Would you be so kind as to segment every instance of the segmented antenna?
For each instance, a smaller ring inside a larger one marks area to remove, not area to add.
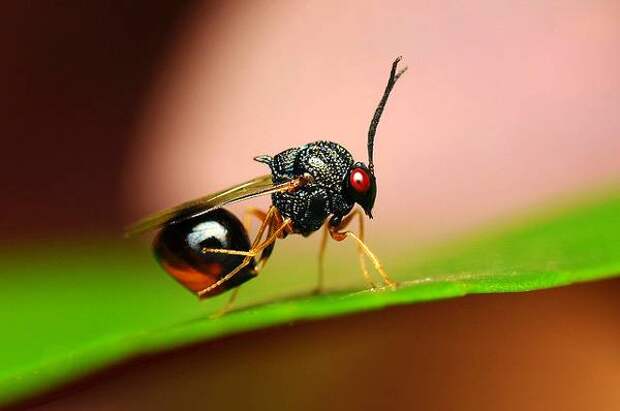
[[[389,79],[383,95],[376,109],[369,128],[368,137],[368,146],[369,168],[370,172],[374,175],[373,153],[375,133],[384,108],[392,89],[398,79],[407,69],[406,67],[397,72],[397,66],[402,57],[400,56],[395,59],[392,65]]]

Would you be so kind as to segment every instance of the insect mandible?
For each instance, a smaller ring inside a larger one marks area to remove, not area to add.
[[[340,242],[350,237],[356,242],[363,276],[371,288],[376,288],[366,266],[365,256],[370,260],[385,285],[393,287],[397,284],[385,271],[381,263],[364,242],[364,213],[371,219],[377,191],[373,159],[373,152],[376,129],[393,86],[407,68],[398,70],[399,56],[392,65],[387,85],[370,124],[368,135],[368,165],[355,161],[347,149],[332,141],[319,141],[288,149],[273,156],[265,155],[258,156],[254,159],[269,166],[271,173],[157,213],[137,222],[125,231],[128,236],[159,228],[153,243],[154,252],[161,266],[180,283],[202,299],[235,289],[223,311],[231,308],[241,284],[257,276],[271,255],[276,241],[292,233],[307,236],[323,227],[319,256],[319,274],[317,290],[321,291],[324,277],[323,259],[328,237]],[[222,207],[228,204],[263,195],[271,195],[272,205],[265,211],[249,207],[245,214],[245,225],[232,213]],[[254,239],[250,241],[248,233],[249,218],[258,218],[260,225]],[[358,234],[346,229],[356,218],[360,224]]]

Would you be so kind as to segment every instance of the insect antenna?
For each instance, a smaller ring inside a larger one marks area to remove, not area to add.
[[[368,146],[369,168],[370,172],[374,175],[373,151],[375,134],[383,111],[391,91],[399,77],[407,70],[407,66],[397,72],[397,67],[402,57],[400,56],[395,59],[392,65],[389,79],[383,95],[376,109],[369,128],[368,137]]]

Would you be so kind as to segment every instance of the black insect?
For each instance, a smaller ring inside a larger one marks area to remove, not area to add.
[[[407,68],[397,71],[400,56],[393,62],[387,85],[372,119],[368,134],[368,165],[354,161],[348,150],[335,142],[319,141],[286,150],[272,157],[267,155],[257,156],[255,160],[268,165],[271,173],[230,188],[180,205],[150,216],[128,228],[127,234],[131,235],[162,227],[154,242],[155,254],[163,268],[183,285],[203,299],[236,288],[227,306],[231,305],[241,284],[257,275],[271,254],[276,240],[284,238],[289,234],[300,234],[307,236],[324,226],[319,257],[319,283],[316,290],[321,291],[323,278],[323,258],[328,235],[338,242],[350,237],[357,242],[362,272],[370,287],[375,287],[365,264],[365,257],[369,258],[387,286],[395,286],[377,258],[364,243],[364,217],[357,203],[371,219],[377,191],[373,160],[374,137],[380,118],[393,86]],[[221,207],[227,204],[271,193],[272,205],[266,212],[253,208],[247,208],[244,225],[230,212]],[[252,216],[261,222],[255,238],[250,242],[247,230]],[[344,230],[356,217],[359,222],[359,234]]]

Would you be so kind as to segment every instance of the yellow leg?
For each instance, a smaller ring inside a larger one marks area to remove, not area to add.
[[[375,284],[372,280],[369,273],[366,265],[366,261],[364,257],[364,253],[362,247],[358,244],[357,248],[359,261],[362,272],[367,282],[371,288],[375,288]],[[364,215],[359,209],[355,209],[348,217],[350,222],[356,215],[358,217],[359,225],[359,238],[363,244],[365,236],[364,223]],[[345,217],[345,222],[347,219]]]
[[[244,212],[243,217],[243,224],[246,230],[250,231],[252,226],[251,223],[251,217],[255,217],[259,220],[261,224],[264,222],[267,217],[267,213],[255,207],[247,207]]]
[[[381,275],[383,283],[394,288],[397,284],[385,271],[382,265],[376,256],[367,246],[364,241],[364,237],[363,216],[360,210],[356,209],[345,218],[337,228],[330,227],[329,232],[332,238],[338,241],[343,241],[345,238],[350,237],[356,241],[360,258],[360,263],[364,277],[371,287],[372,289],[375,286],[371,279],[366,267],[364,257],[365,256],[369,258],[373,264],[376,270]],[[357,216],[360,223],[360,235],[359,237],[350,231],[341,231],[349,225],[352,219]]]
[[[236,255],[242,255],[246,256],[242,263],[226,275],[231,278],[247,265],[259,252],[253,249],[259,245],[261,239],[267,226],[269,226],[270,234],[276,212],[274,207],[271,207],[267,213],[254,208],[248,209],[244,215],[244,220],[249,220],[249,217],[253,215],[261,220],[261,225],[252,243],[251,249],[247,251],[242,251],[222,249],[213,249],[205,248],[202,252],[209,252]],[[229,299],[226,304],[210,317],[215,318],[220,317],[232,309],[239,293],[239,286],[232,291]],[[213,288],[208,288],[198,292],[198,296],[202,296]],[[260,271],[261,266],[256,266],[256,274]],[[246,221],[246,229],[249,229],[249,221]]]
[[[339,236],[339,232],[347,227],[356,216],[359,222],[359,238],[363,244],[364,240],[364,217],[360,209],[356,209],[345,217],[337,228],[330,227],[328,222],[329,231],[332,237],[338,241],[342,241],[347,236]],[[376,286],[369,273],[367,268],[365,259],[366,253],[359,243],[356,246],[358,253],[359,262],[362,273],[368,285],[371,289],[376,287]]]
[[[266,254],[262,251],[260,257],[256,259],[256,265],[255,269],[257,273],[260,272],[266,263],[271,253]],[[278,218],[278,214],[276,213],[270,224],[267,233],[267,239],[273,236],[275,231],[275,227],[280,223],[281,225],[281,219]]]
[[[213,284],[197,293],[200,297],[208,293],[214,289],[220,286],[234,276],[242,269],[249,264],[252,258],[276,240],[281,233],[290,226],[291,220],[286,218],[279,227],[273,231],[272,235],[267,238],[266,240],[259,244],[253,246],[248,252],[249,253],[237,267]],[[260,237],[256,237],[255,242],[260,241]],[[261,228],[264,230],[265,222]]]
[[[276,208],[272,206],[267,213],[262,212],[256,209],[249,209],[246,213],[246,218],[249,212],[250,213],[257,216],[259,215],[254,213],[260,213],[264,214],[261,225],[259,228],[251,247],[251,250],[247,251],[233,250],[217,248],[203,248],[203,253],[216,253],[236,255],[242,255],[248,257],[253,257],[257,255],[251,251],[260,241],[263,236],[265,229],[271,224],[276,212]]]
[[[229,299],[226,304],[222,306],[219,310],[210,316],[210,318],[218,318],[222,316],[231,310],[235,303],[240,289],[240,287],[236,287],[238,288],[233,289],[229,298]]]
[[[240,289],[240,286],[232,290],[230,297],[226,304],[219,310],[215,314],[211,315],[211,318],[218,318],[222,316],[231,310],[235,303]],[[261,271],[264,266],[268,257],[261,256],[255,268],[256,275]],[[269,239],[273,236],[275,224],[273,223],[274,217],[270,223],[269,221],[269,230],[267,235]],[[263,222],[269,213],[261,213],[264,215]],[[257,237],[254,241],[254,245],[257,245],[257,239],[261,237]]]
[[[328,223],[326,223],[323,228],[322,234],[319,251],[319,258],[318,276],[317,285],[314,292],[316,294],[321,294],[323,289],[324,275],[324,260],[327,243],[328,236],[329,232]]]

